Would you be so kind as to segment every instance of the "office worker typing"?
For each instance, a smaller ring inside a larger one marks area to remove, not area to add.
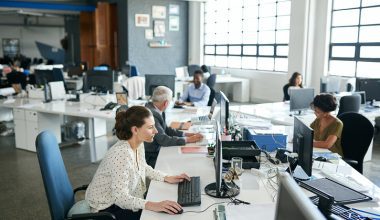
[[[335,111],[337,107],[336,98],[329,94],[320,94],[315,97],[311,105],[317,118],[312,122],[310,126],[314,131],[314,147],[321,148],[325,148],[330,150],[343,156],[343,153],[341,145],[341,136],[343,128],[343,123],[337,118],[330,113]]]
[[[283,90],[284,98],[283,96],[283,101],[287,101],[290,100],[290,94],[289,90],[291,89],[298,88],[303,88],[302,81],[302,75],[299,73],[298,72],[294,72],[289,80],[289,81],[285,86],[284,84]]]
[[[185,133],[176,129],[171,128],[166,124],[165,117],[165,111],[169,105],[172,99],[173,94],[171,90],[167,87],[163,86],[159,86],[154,89],[151,99],[151,101],[146,104],[146,107],[151,110],[154,118],[156,128],[158,132],[154,137],[153,142],[145,142],[145,154],[147,163],[154,168],[158,155],[161,146],[175,146],[184,145],[187,143],[191,143],[199,141],[202,139],[202,135],[198,133]]]
[[[146,191],[146,177],[153,180],[162,181],[169,183],[176,183],[191,179],[185,174],[174,176],[170,176],[162,172],[155,170],[146,163],[144,152],[144,142],[152,142],[154,137],[157,132],[152,113],[146,108],[142,106],[134,106],[125,111],[122,111],[117,114],[115,127],[117,136],[119,140],[116,144],[111,147],[102,161],[91,182],[87,189],[85,198],[89,203],[92,212],[100,212],[105,211],[114,214],[117,219],[139,219],[141,214],[141,209],[145,209],[158,212],[165,212],[171,214],[175,214],[183,210],[178,203],[172,201],[164,201],[158,202],[148,201],[143,198]]]
[[[206,84],[202,83],[203,79],[203,73],[201,70],[197,70],[194,72],[193,79],[193,83],[190,84],[186,89],[182,97],[176,103],[176,105],[201,106],[207,106],[209,100],[210,94],[210,89]]]

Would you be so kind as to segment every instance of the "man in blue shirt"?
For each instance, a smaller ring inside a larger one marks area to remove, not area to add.
[[[203,72],[200,70],[198,70],[194,72],[193,79],[193,83],[190,84],[185,91],[181,98],[176,103],[176,105],[180,105],[199,106],[207,106],[209,99],[210,93],[210,89],[207,85],[202,83],[203,79]]]

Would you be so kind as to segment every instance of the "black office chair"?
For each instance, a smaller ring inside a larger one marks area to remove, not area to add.
[[[341,97],[339,107],[338,116],[344,113],[349,112],[353,112],[358,113],[360,108],[361,103],[361,99],[360,95],[351,95],[349,96],[345,96]]]
[[[75,219],[115,219],[113,214],[106,212],[90,213],[90,207],[86,200],[83,200],[76,203],[74,196],[77,191],[81,190],[85,190],[88,186],[83,186],[73,190],[64,164],[57,141],[53,133],[49,131],[43,131],[36,137],[36,145],[37,155],[43,180],[45,190],[48,201],[51,217],[52,220]]]
[[[206,83],[209,88],[212,89],[214,88],[216,81],[216,76],[218,75],[214,74],[211,74],[209,78],[208,78]]]
[[[360,173],[363,173],[363,163],[364,157],[366,153],[373,138],[374,132],[374,128],[371,122],[364,116],[358,113],[351,112],[347,112],[340,115],[338,117],[343,123],[343,129],[342,133],[341,142],[343,153],[343,159]]]
[[[22,89],[25,89],[27,81],[27,76],[24,74],[20,72],[15,71],[11,71],[13,72],[9,73],[6,75],[7,81],[10,87],[13,84],[21,84]]]
[[[212,88],[210,88],[210,94],[207,106],[211,106],[215,98],[215,94],[216,94],[214,89]]]
[[[189,76],[193,76],[195,71],[197,70],[201,70],[201,67],[200,66],[195,64],[192,64],[188,66],[188,70]]]

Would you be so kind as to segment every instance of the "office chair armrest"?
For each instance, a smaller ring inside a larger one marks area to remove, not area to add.
[[[109,220],[116,220],[116,218],[112,213],[104,212],[99,212],[97,213],[76,214],[74,215],[70,218],[67,219],[69,220],[79,220],[86,219]]]
[[[346,158],[343,158],[344,161],[351,166],[356,165],[358,165],[358,161]]]
[[[83,185],[74,189],[74,194],[79,191],[86,190],[88,187],[88,185]]]

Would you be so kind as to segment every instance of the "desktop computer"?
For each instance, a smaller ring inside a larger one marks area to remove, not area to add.
[[[111,93],[113,93],[114,87],[113,89],[114,83],[114,75],[112,70],[101,71],[93,70],[88,70],[86,74],[83,79],[83,91],[86,92],[92,91],[100,93],[107,93],[107,91]]]
[[[376,100],[376,101],[380,101],[380,79],[371,78],[357,78],[356,83],[356,91],[364,91],[366,95],[366,99],[369,101]]]
[[[298,112],[300,115],[302,110],[305,110],[310,108],[310,105],[314,98],[314,89],[312,88],[294,88],[296,89],[291,89],[289,90],[290,98],[290,112]]]
[[[172,90],[174,96],[175,86],[175,75],[163,75],[145,74],[145,95],[147,96],[151,96],[153,92],[154,89],[159,86],[165,86]]]
[[[220,92],[220,122],[221,128],[222,133],[228,134],[229,130],[229,101],[225,94],[221,91]]]

